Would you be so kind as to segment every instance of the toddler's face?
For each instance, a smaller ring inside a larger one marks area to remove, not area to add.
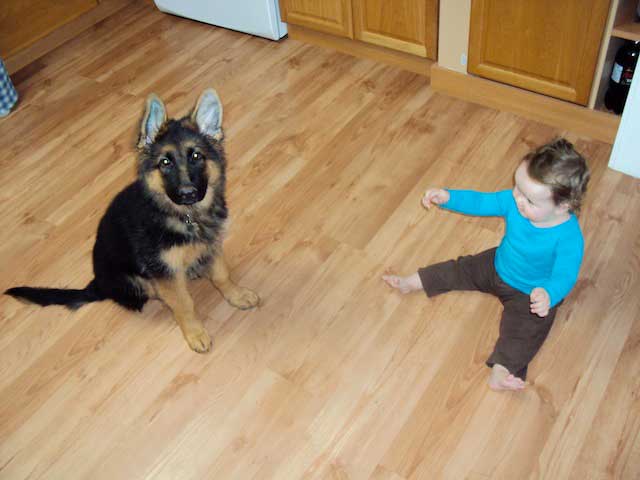
[[[513,195],[520,213],[529,220],[536,226],[551,226],[566,218],[568,213],[568,207],[565,205],[556,205],[553,199],[551,188],[549,186],[536,181],[530,177],[527,171],[526,163],[522,162],[517,169],[515,173],[515,185],[513,191]]]

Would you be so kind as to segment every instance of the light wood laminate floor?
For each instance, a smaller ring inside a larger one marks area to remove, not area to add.
[[[214,338],[214,350],[205,356],[192,353],[167,309],[153,301],[138,315],[104,301],[73,312],[57,307],[42,309],[0,295],[0,478],[5,479],[439,479],[632,479],[640,477],[640,228],[640,182],[606,168],[611,146],[518,117],[433,93],[428,78],[291,40],[273,42],[163,14],[140,0],[14,76],[21,98],[18,110],[0,122],[0,289],[20,284],[81,288],[92,278],[91,251],[97,224],[110,199],[135,176],[134,144],[146,94],[156,91],[172,116],[185,114],[205,87],[216,87],[224,104],[228,162],[228,197],[232,220],[225,245],[233,278],[261,293],[264,303],[257,311],[233,310],[206,281],[192,284],[197,312]],[[429,300],[421,293],[402,297],[379,280],[386,268],[409,274],[420,266],[497,245],[502,235],[501,219],[467,217],[419,206],[420,195],[430,185],[491,191],[511,187],[514,168],[527,150],[563,134],[587,156],[594,175],[581,219],[586,241],[586,255],[579,283],[561,309],[548,340],[530,367],[528,389],[516,394],[489,391],[485,361],[498,335],[499,301],[478,293],[452,293]]]

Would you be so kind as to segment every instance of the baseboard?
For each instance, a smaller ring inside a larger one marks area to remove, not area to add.
[[[130,0],[101,0],[97,6],[47,35],[25,49],[18,52],[4,60],[5,65],[9,73],[12,74],[73,38],[97,23],[111,15],[131,2]]]
[[[613,144],[620,121],[619,116],[581,106],[475,76],[467,75],[443,68],[433,64],[431,74],[431,86],[437,91],[478,104],[518,114],[524,117],[528,118],[602,141],[606,143]]]
[[[429,77],[431,73],[431,67],[434,63],[432,60],[370,44],[359,41],[326,34],[295,25],[287,24],[289,37],[293,39],[327,48],[335,49],[341,52],[362,58],[365,58],[395,66],[424,76]]]

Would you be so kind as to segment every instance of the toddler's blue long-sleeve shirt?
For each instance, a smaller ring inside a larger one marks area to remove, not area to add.
[[[558,304],[571,290],[576,283],[583,256],[584,242],[577,218],[572,214],[567,222],[548,228],[536,227],[518,211],[512,191],[508,190],[491,193],[485,193],[467,190],[448,190],[451,199],[440,207],[466,214],[480,216],[501,216],[505,218],[506,227],[504,236],[496,252],[495,267],[498,274],[505,283],[528,295],[537,287],[543,287],[549,294],[552,307]]]

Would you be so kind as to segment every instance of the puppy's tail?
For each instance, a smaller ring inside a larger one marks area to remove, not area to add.
[[[105,299],[99,293],[94,279],[83,289],[58,289],[50,288],[16,287],[5,290],[5,294],[12,296],[18,299],[44,306],[53,305],[63,305],[72,310],[76,310],[85,304]]]

